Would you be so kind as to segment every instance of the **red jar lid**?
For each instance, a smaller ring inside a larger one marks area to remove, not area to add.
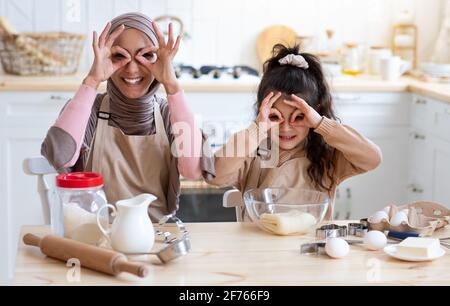
[[[101,175],[97,173],[91,172],[75,172],[67,174],[61,174],[56,177],[56,186],[64,188],[82,188],[97,187],[103,185],[103,179]]]

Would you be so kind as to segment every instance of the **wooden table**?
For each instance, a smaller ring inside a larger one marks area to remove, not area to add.
[[[191,253],[166,265],[160,264],[156,256],[147,257],[151,272],[147,278],[141,279],[126,273],[113,277],[86,269],[81,269],[80,282],[70,282],[67,276],[71,269],[61,262],[45,257],[37,248],[25,246],[20,241],[16,264],[14,285],[199,285],[226,285],[230,286],[247,285],[429,285],[450,285],[450,258],[448,254],[436,261],[416,263],[400,261],[392,258],[380,251],[368,251],[362,246],[351,246],[350,254],[343,259],[332,259],[326,256],[300,255],[300,243],[313,240],[313,237],[291,237],[271,235],[260,230],[252,224],[244,223],[189,223],[187,227],[191,235],[192,249]],[[25,233],[31,232],[42,236],[50,232],[47,226],[27,226],[22,228],[21,238]],[[448,233],[441,232],[442,237]]]

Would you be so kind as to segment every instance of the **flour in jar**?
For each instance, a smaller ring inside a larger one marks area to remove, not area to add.
[[[69,203],[64,205],[64,236],[67,238],[79,241],[85,243],[93,245],[99,244],[103,237],[102,233],[98,227],[96,221],[96,214],[89,212],[82,208],[76,203]],[[100,218],[100,221],[103,227],[107,227],[108,223],[105,218]]]

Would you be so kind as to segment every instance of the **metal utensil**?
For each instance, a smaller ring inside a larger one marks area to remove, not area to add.
[[[346,237],[348,232],[347,230],[347,226],[342,226],[334,224],[327,224],[329,225],[324,225],[316,229],[316,238],[321,239],[331,238]]]
[[[131,256],[148,255],[156,255],[164,265],[165,264],[187,254],[191,249],[191,244],[187,235],[182,239],[177,239],[167,244],[167,246],[156,252],[140,253],[136,253],[126,254]]]
[[[326,242],[315,242],[313,243],[307,243],[303,244],[300,246],[300,250],[301,254],[305,254],[320,255],[326,254],[325,249]]]
[[[188,235],[188,232],[183,222],[177,217],[173,214],[170,214],[165,216],[158,222],[158,226],[155,232],[156,236],[156,239],[162,240],[164,242],[168,243],[173,240],[176,239],[177,236],[181,236]],[[174,235],[172,232],[166,231],[164,233],[163,229],[164,225],[166,225],[169,220],[170,220],[174,221],[179,233]]]
[[[367,226],[362,223],[349,223],[348,226],[348,235],[351,235],[359,237],[364,237],[367,232],[369,231]]]
[[[322,255],[326,254],[325,250],[326,242],[321,242],[306,243],[301,245],[300,250],[301,254]],[[361,240],[349,240],[345,239],[349,245],[363,244],[362,243],[364,242]]]
[[[164,264],[175,259],[183,256],[190,252],[191,248],[191,245],[190,240],[188,236],[185,236],[181,239],[177,239],[168,244],[165,248],[156,253],[157,256],[161,261]]]
[[[159,221],[158,226],[156,230],[156,239],[167,245],[160,250],[156,252],[141,253],[137,253],[127,254],[128,255],[156,255],[160,260],[164,264],[183,256],[190,252],[191,248],[191,243],[189,238],[189,234],[183,222],[173,214],[165,216]],[[173,220],[175,223],[178,230],[177,234],[167,231],[163,231],[162,228],[169,220]]]

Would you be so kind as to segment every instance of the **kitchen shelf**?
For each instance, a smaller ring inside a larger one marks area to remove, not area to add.
[[[396,55],[402,56],[405,51],[411,52],[411,60],[413,65],[413,69],[417,67],[417,57],[418,35],[418,27],[414,24],[398,24],[394,26],[392,40],[392,44],[393,54]],[[411,37],[412,41],[411,46],[403,46],[399,45],[396,41],[396,36],[406,36]]]

